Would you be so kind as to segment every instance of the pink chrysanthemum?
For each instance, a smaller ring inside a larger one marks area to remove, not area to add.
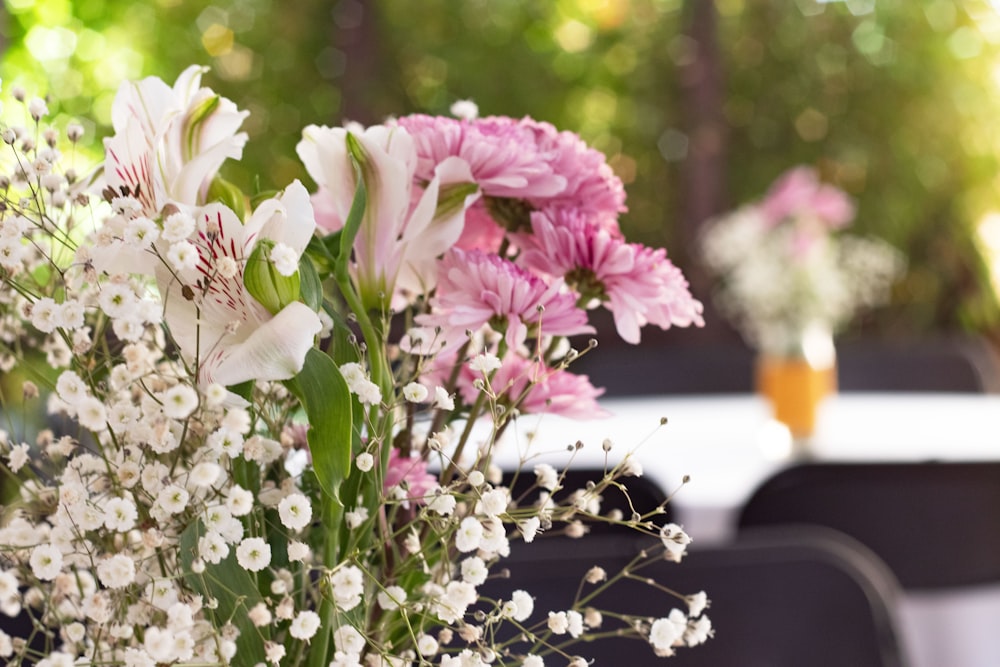
[[[548,285],[539,277],[505,259],[481,252],[453,249],[441,261],[437,294],[431,301],[431,313],[416,317],[417,322],[424,327],[440,327],[448,349],[459,346],[469,330],[475,331],[488,324],[496,331],[505,332],[505,339],[510,348],[518,348],[531,335],[572,335],[595,332],[588,324],[585,311],[576,307],[575,295],[562,291],[562,280]]]
[[[458,156],[469,164],[475,181],[486,196],[522,199],[553,196],[566,188],[566,178],[554,173],[553,168],[537,145],[531,132],[513,119],[502,117],[493,117],[469,121],[422,115],[410,115],[398,119],[398,123],[408,131],[415,141],[418,155],[417,177],[428,182],[433,176],[434,168],[447,157]]]
[[[854,218],[854,205],[846,194],[835,187],[821,183],[814,169],[801,166],[789,170],[776,180],[761,203],[761,211],[768,222],[773,225],[788,217],[810,217],[826,224],[831,228],[839,228],[847,225]]]
[[[703,325],[702,304],[692,297],[686,280],[680,270],[667,259],[665,250],[628,243],[571,210],[557,210],[532,214],[533,235],[518,235],[524,250],[520,260],[528,268],[549,275],[563,278],[586,299],[603,303],[613,314],[619,335],[629,343],[637,344],[640,340],[640,328],[648,323],[667,329],[671,326]]]
[[[438,481],[435,476],[427,472],[427,463],[419,458],[403,457],[398,449],[393,448],[390,452],[383,486],[388,493],[395,487],[401,487],[405,481],[405,493],[408,500],[422,504],[438,485]]]
[[[617,234],[617,215],[627,210],[625,203],[626,194],[622,183],[607,163],[604,154],[590,147],[575,133],[568,131],[560,131],[549,123],[535,121],[525,117],[520,123],[534,134],[539,151],[547,155],[554,172],[566,179],[566,187],[559,193],[548,198],[530,197],[535,208],[567,208],[576,210],[589,216],[603,226]]]

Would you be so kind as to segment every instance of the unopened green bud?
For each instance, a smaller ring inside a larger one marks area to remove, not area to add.
[[[250,294],[272,314],[276,314],[287,305],[300,299],[300,277],[298,271],[289,276],[282,276],[270,259],[270,252],[275,244],[268,240],[262,240],[256,246],[247,261],[244,273],[244,284]]]

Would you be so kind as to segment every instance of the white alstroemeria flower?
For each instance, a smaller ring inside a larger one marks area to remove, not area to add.
[[[305,355],[322,326],[319,316],[302,302],[292,302],[273,315],[252,297],[243,282],[244,267],[256,245],[263,240],[284,244],[301,255],[313,233],[315,223],[308,193],[297,180],[279,197],[262,202],[244,225],[230,209],[220,204],[211,204],[199,210],[196,229],[192,237],[199,253],[199,262],[195,269],[172,274],[163,268],[156,273],[165,304],[164,317],[175,341],[189,359],[199,352],[199,386],[206,387],[213,383],[230,386],[253,379],[266,381],[290,379],[301,370]],[[213,270],[216,265],[228,258],[236,262],[239,270],[231,276]],[[184,288],[194,289],[194,299],[185,297]]]
[[[208,68],[192,65],[180,75],[172,88],[159,78],[149,77],[137,82],[127,82],[119,89],[112,106],[112,124],[116,135],[105,140],[106,159],[105,178],[107,185],[119,193],[124,186],[141,203],[143,215],[156,218],[167,203],[194,206],[202,203],[205,191],[221,165],[227,158],[240,159],[247,137],[246,133],[238,131],[248,112],[238,110],[233,102],[200,85],[201,76]]]
[[[434,177],[421,193],[416,189],[414,176],[418,161],[415,143],[407,131],[400,127],[372,126],[358,133],[345,129],[311,125],[305,128],[297,152],[308,172],[321,188],[319,196],[324,198],[324,208],[333,218],[320,223],[331,231],[339,229],[347,218],[357,186],[348,143],[348,134],[360,146],[363,157],[361,161],[367,189],[367,207],[355,244],[354,277],[366,307],[378,307],[391,298],[405,302],[406,293],[423,293],[436,283],[436,260],[457,241],[464,227],[465,210],[480,196],[478,190],[451,204],[438,207],[442,186],[474,183],[471,171],[466,161],[456,157],[445,158],[436,168]]]

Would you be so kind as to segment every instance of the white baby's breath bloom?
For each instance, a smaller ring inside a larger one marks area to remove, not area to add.
[[[569,627],[569,623],[566,612],[554,612],[550,611],[548,613],[547,628],[554,634],[559,635],[566,634]]]
[[[310,524],[312,518],[312,509],[308,498],[302,494],[298,493],[293,493],[282,499],[278,506],[279,517],[283,525],[288,529],[298,531]]]
[[[687,618],[677,609],[673,609],[667,617],[655,620],[650,627],[649,641],[656,650],[668,650],[682,638],[687,626]]]
[[[197,248],[194,244],[186,240],[182,240],[172,244],[167,251],[167,258],[175,270],[179,272],[185,272],[194,270],[198,266],[199,256]]]
[[[132,530],[135,526],[138,516],[138,511],[136,505],[131,499],[122,497],[115,497],[108,500],[104,505],[104,526],[112,531],[125,532]]]
[[[192,468],[189,476],[189,480],[192,485],[203,488],[213,486],[222,474],[222,469],[217,463],[210,461],[201,461]]]
[[[302,610],[296,616],[290,625],[289,632],[293,638],[307,641],[315,635],[320,625],[320,618],[318,614],[311,610]]]
[[[284,276],[292,276],[298,269],[298,265],[299,257],[297,252],[289,246],[283,243],[277,243],[271,250],[270,255],[270,259],[278,273]]]
[[[210,407],[217,407],[223,404],[228,397],[228,391],[224,386],[217,383],[212,383],[204,388],[204,396],[206,404]]]
[[[105,587],[114,589],[126,587],[135,580],[136,573],[135,562],[131,557],[123,554],[117,554],[98,563],[96,570],[99,580]]]
[[[477,105],[473,100],[466,99],[456,101],[451,105],[450,110],[451,114],[456,117],[463,120],[473,120],[477,118],[479,114],[479,110]]]
[[[494,517],[506,511],[509,500],[508,491],[502,487],[485,492],[481,496],[475,507],[476,514],[484,514],[489,517]]]
[[[461,522],[458,529],[455,534],[455,546],[461,552],[465,553],[478,550],[484,534],[483,526],[475,517],[466,517]]]
[[[345,512],[344,518],[345,522],[349,529],[353,530],[363,525],[369,516],[367,508],[363,507],[359,507],[353,510]]]
[[[470,486],[477,488],[481,486],[485,483],[485,475],[481,471],[477,470],[472,470],[468,475],[467,479]]]
[[[461,564],[461,574],[463,581],[473,585],[478,586],[485,582],[489,572],[485,562],[479,557],[473,556],[463,560]]]
[[[229,555],[229,547],[226,541],[221,534],[213,530],[209,530],[206,534],[200,537],[198,541],[198,553],[201,559],[212,564],[218,564]]]
[[[271,558],[271,550],[270,545],[261,538],[257,537],[251,537],[243,539],[236,550],[236,558],[240,566],[249,571],[256,572],[264,569],[270,564]]]
[[[403,396],[408,402],[419,403],[425,401],[428,395],[428,391],[426,387],[416,382],[412,382],[403,387]]]
[[[689,620],[688,624],[683,636],[683,640],[686,645],[690,647],[696,646],[704,642],[714,634],[711,622],[708,616],[703,615],[696,619]]]
[[[308,545],[299,541],[293,540],[289,542],[287,549],[287,553],[289,561],[294,562],[304,562],[310,555],[311,551]]]
[[[46,103],[42,98],[34,97],[28,102],[28,110],[33,120],[38,121],[50,113]]]
[[[180,212],[172,214],[166,218],[163,224],[162,238],[169,243],[176,243],[185,240],[195,231],[196,223],[193,217],[186,213]]]
[[[99,400],[91,396],[84,396],[76,403],[77,418],[81,426],[95,432],[103,431],[107,425],[107,414],[104,404]]]
[[[360,654],[354,653],[346,653],[338,650],[334,652],[334,656],[328,667],[363,667]]]
[[[345,624],[337,628],[334,633],[334,642],[337,649],[347,654],[359,654],[365,649],[366,641],[359,631],[353,627]]]
[[[223,256],[216,260],[214,267],[218,275],[225,279],[230,279],[235,277],[239,274],[240,266],[233,257]]]
[[[264,602],[259,602],[248,612],[248,616],[255,627],[264,627],[270,625],[273,617],[272,614]]]
[[[356,457],[355,462],[358,469],[363,472],[368,472],[374,467],[374,459],[373,455],[367,452],[362,452]]]
[[[511,601],[513,608],[511,611],[511,616],[515,621],[522,622],[528,619],[534,611],[534,600],[530,594],[523,590],[517,589],[511,595]]]
[[[621,463],[620,467],[622,475],[628,477],[641,477],[644,471],[642,465],[635,457],[630,455]]]
[[[594,584],[599,583],[607,579],[607,572],[602,567],[594,566],[586,573],[585,577],[586,583]]]
[[[173,419],[183,420],[190,416],[198,406],[198,392],[192,387],[185,384],[178,384],[168,390],[161,395],[162,407],[164,414]]]
[[[254,499],[252,493],[238,485],[234,485],[229,491],[226,501],[226,506],[233,516],[244,516],[250,512],[253,508]]]
[[[345,612],[360,604],[363,589],[363,575],[360,569],[353,565],[348,565],[339,568],[330,575],[331,590],[337,607]]]
[[[522,667],[545,667],[544,659],[540,656],[532,654],[528,654],[522,663]]]
[[[163,488],[157,496],[156,505],[161,508],[169,514],[177,514],[185,510],[190,499],[190,495],[187,490],[176,485],[171,484]]]
[[[49,544],[41,544],[32,549],[29,561],[34,576],[43,581],[51,581],[60,573],[63,562],[63,555],[56,546]]]
[[[536,515],[517,523],[517,525],[522,535],[524,542],[529,543],[533,542],[540,528],[541,521]]]
[[[438,487],[432,491],[427,506],[428,510],[435,512],[440,515],[447,516],[451,515],[454,511],[457,505],[457,501],[454,495],[446,491],[440,487]]]
[[[381,402],[381,391],[378,385],[368,380],[362,380],[355,385],[354,390],[360,402],[364,405],[375,405]]]
[[[463,618],[469,606],[475,603],[478,597],[475,587],[465,582],[452,580],[448,583],[443,594],[435,601],[434,612],[445,623],[455,623]]]
[[[74,406],[83,398],[89,395],[87,386],[79,376],[78,374],[70,370],[66,370],[61,373],[56,384],[56,390],[59,397],[69,405]]]
[[[439,649],[439,645],[437,641],[432,635],[422,634],[417,637],[416,647],[419,654],[423,657],[429,657],[435,655]]]
[[[678,524],[670,523],[663,526],[660,531],[660,535],[661,541],[666,550],[664,556],[668,560],[678,562],[682,559],[685,554],[687,546],[691,541],[691,539]]]
[[[700,591],[700,592],[687,596],[686,600],[688,604],[690,617],[694,618],[700,616],[705,609],[710,605],[705,591]]]
[[[129,221],[126,225],[123,237],[126,243],[140,249],[146,249],[152,246],[159,236],[159,231],[155,223],[147,217],[141,216]]]
[[[286,648],[282,645],[268,640],[265,644],[265,656],[269,662],[276,666],[280,664],[280,661],[286,656]]]
[[[227,410],[221,424],[221,426],[233,432],[243,435],[247,435],[250,431],[252,424],[251,417],[248,411],[239,407],[235,407]]]
[[[30,447],[25,442],[12,447],[8,455],[8,465],[12,473],[17,473],[30,459],[29,455]]]
[[[498,369],[502,366],[502,362],[497,356],[490,353],[484,353],[474,356],[469,363],[469,368],[476,373],[488,374]]]
[[[435,388],[435,398],[433,406],[440,409],[448,411],[455,409],[455,404],[453,396],[448,393],[447,390],[439,386]]]
[[[22,243],[20,237],[10,237],[4,236],[0,238],[0,265],[10,270],[20,270],[22,261],[27,254],[27,246]]]
[[[59,320],[59,305],[47,296],[41,298],[32,305],[31,310],[31,325],[43,333],[52,333],[55,329]]]
[[[341,374],[350,388],[358,382],[367,379],[367,374],[362,365],[356,362],[348,362],[339,367]]]
[[[384,591],[380,591],[376,596],[377,602],[382,609],[387,610],[393,610],[397,608],[405,602],[407,598],[407,593],[403,588],[397,585],[387,587]]]
[[[553,466],[542,462],[534,467],[534,472],[536,476],[536,482],[539,487],[551,491],[555,490],[558,485],[559,474]]]
[[[574,610],[570,610],[566,612],[566,616],[568,623],[567,631],[574,638],[578,638],[582,635],[584,630],[583,617],[580,613]]]

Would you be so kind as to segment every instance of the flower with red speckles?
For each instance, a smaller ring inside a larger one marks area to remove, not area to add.
[[[252,297],[244,284],[243,275],[247,259],[261,239],[282,243],[300,255],[315,229],[308,193],[296,180],[280,197],[263,202],[244,225],[230,209],[220,204],[211,204],[198,211],[196,229],[189,239],[198,252],[198,264],[191,269],[168,272],[162,266],[156,273],[165,304],[164,317],[174,340],[188,358],[198,355],[199,382],[203,387],[213,383],[230,386],[249,380],[279,380],[291,378],[301,369],[305,355],[322,326],[318,315],[301,302],[292,302],[273,315]],[[218,266],[235,264],[235,272],[218,270]],[[185,288],[194,290],[193,298],[184,295]]]
[[[167,203],[192,206],[200,204],[210,182],[226,158],[240,159],[247,134],[237,131],[248,112],[238,110],[234,103],[199,85],[201,76],[207,68],[191,66],[182,73],[172,88],[158,78],[152,77],[121,86],[112,106],[112,123],[116,135],[105,140],[106,164],[104,173],[107,185],[117,193],[129,193],[141,203],[143,215],[155,219]]]

